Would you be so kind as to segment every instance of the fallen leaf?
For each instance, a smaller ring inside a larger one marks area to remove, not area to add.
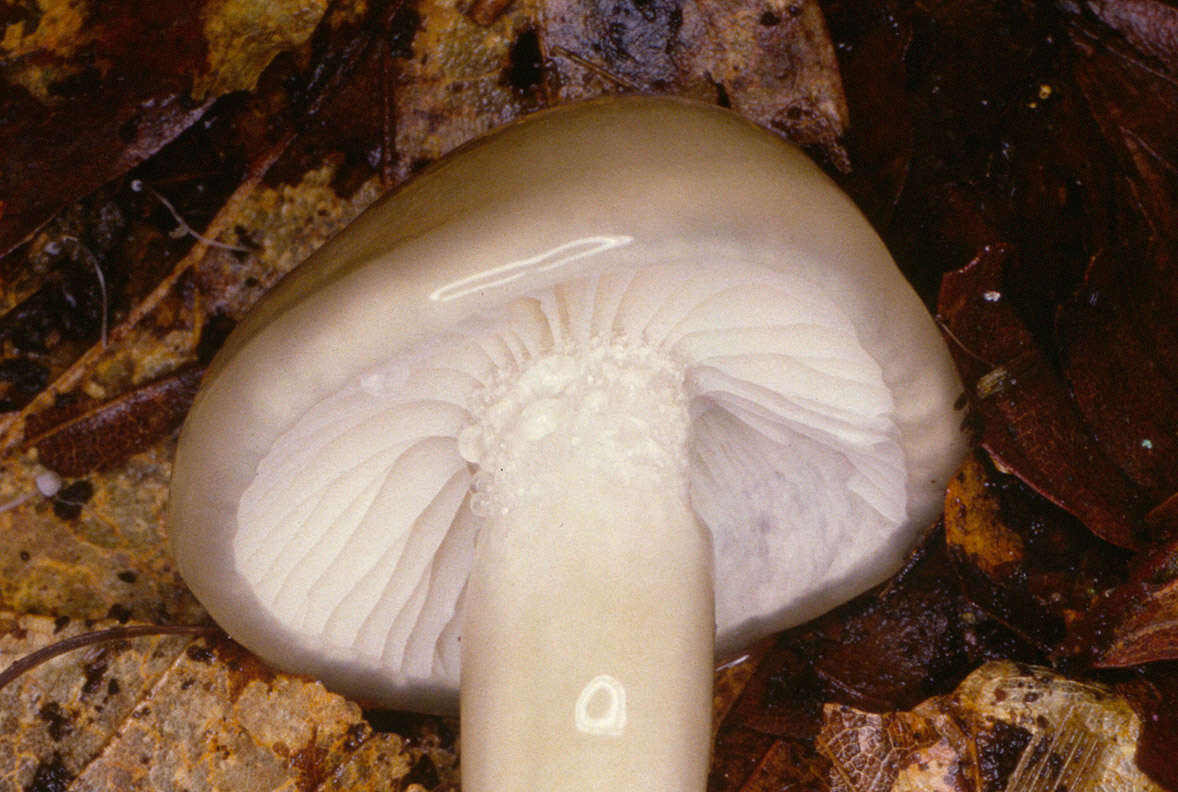
[[[1136,767],[1135,757],[1142,728],[1141,719],[1127,700],[1106,686],[1072,680],[1045,669],[994,661],[968,676],[953,694],[928,700],[911,711],[874,715],[842,706],[828,706],[817,749],[832,762],[830,789],[839,792],[899,792],[905,790],[960,792],[981,789],[1004,789],[1010,792],[1121,790],[1139,792],[1162,789]]]
[[[894,5],[853,0],[832,0],[821,4],[833,33],[848,104],[854,108],[843,139],[852,170],[837,176],[876,229],[888,229],[908,178],[914,153],[913,113],[906,94],[906,57],[913,38],[912,22],[907,13]]]
[[[950,482],[945,505],[945,537],[961,588],[971,601],[1045,652],[1053,652],[1102,592],[1124,581],[1131,555],[1098,540],[1067,514],[1045,507],[1012,476],[1004,476],[993,469],[981,453],[968,458]]]
[[[1173,540],[1149,555],[1137,560],[1127,581],[1103,591],[1073,627],[1067,641],[1055,651],[1059,659],[1081,660],[1096,667],[1124,667],[1153,662],[1178,659],[1178,540]]]
[[[930,721],[916,714],[903,712],[881,715],[863,712],[847,706],[829,705],[825,710],[822,730],[817,739],[818,751],[830,761],[829,787],[832,792],[886,792],[912,789],[965,791],[969,789],[960,776],[958,765],[960,759],[947,739],[939,733]]]
[[[104,647],[96,647],[58,658],[19,678],[0,692],[0,787],[12,790],[34,788],[33,780],[51,773],[70,778],[94,759],[143,697],[147,695],[192,639],[180,637],[157,636]],[[31,651],[96,627],[66,618],[57,619],[5,613],[0,618],[0,665],[5,665]]]
[[[456,789],[454,745],[410,745],[401,736],[378,734],[363,720],[359,706],[329,692],[316,682],[271,672],[231,642],[165,636],[131,639],[61,656],[18,678],[0,693],[0,767],[7,768],[0,781],[5,789],[39,788],[52,778],[59,788],[136,790],[229,789],[388,789],[399,781],[409,784],[414,773],[430,777],[429,789]],[[105,626],[6,614],[0,618],[0,663],[86,629]]]
[[[119,464],[134,454],[147,449],[173,433],[181,424],[200,384],[203,367],[188,367],[175,374],[132,390],[116,398],[88,408],[32,436],[26,445],[37,449],[40,462],[51,470],[63,476],[78,477]]]
[[[65,483],[63,490],[53,497],[40,496],[34,481],[44,469],[32,455],[4,458],[0,476],[0,504],[24,499],[19,505],[0,514],[0,608],[77,619],[113,618],[166,623],[191,623],[204,619],[204,613],[179,578],[167,549],[164,522],[171,451],[167,442],[136,455],[109,472]],[[87,499],[60,497],[80,481],[89,492]]]
[[[877,591],[871,592],[811,623],[780,634],[764,653],[754,657],[755,670],[718,730],[710,792],[733,792],[774,788],[773,783],[811,788],[803,778],[826,775],[825,760],[814,754],[813,740],[822,726],[824,706],[834,701],[856,709],[884,712],[912,707],[933,694],[948,692],[972,669],[993,658],[1045,659],[1042,653],[1028,646],[961,595],[942,532],[933,531],[899,577]]]
[[[322,1],[297,2],[251,6],[243,3],[184,0],[146,7],[135,2],[104,3],[100,13],[90,13],[87,4],[59,0],[44,4],[32,4],[5,16],[0,93],[0,173],[0,193],[6,202],[0,221],[0,255],[6,254],[55,213],[152,156],[203,116],[218,96],[250,84],[277,53],[300,45],[323,12]],[[247,24],[249,36],[228,36],[240,24]],[[262,26],[261,8],[271,9]]]
[[[997,461],[1045,497],[1080,518],[1094,534],[1120,547],[1136,547],[1142,544],[1140,521],[1145,513],[1136,492],[1119,468],[1107,458],[1091,437],[1062,380],[1056,374],[1048,356],[1025,325],[1006,294],[1007,265],[1013,253],[1006,247],[987,249],[967,267],[944,277],[937,312],[947,329],[954,358],[963,377],[982,430],[982,445]]]
[[[1173,117],[1178,111],[1178,50],[1174,36],[1176,18],[1173,7],[1147,0],[1119,4],[1088,3],[1093,13],[1120,35],[1112,35],[1080,14],[1072,18],[1069,33],[1076,46],[1076,79],[1111,152],[1121,167],[1114,195],[1121,207],[1112,226],[1114,237],[1094,253],[1074,297],[1062,303],[1057,324],[1063,366],[1079,406],[1099,443],[1145,494],[1152,508],[1178,492],[1178,390],[1174,384],[1178,377],[1178,290],[1175,285],[1178,214],[1178,149],[1172,133]]]

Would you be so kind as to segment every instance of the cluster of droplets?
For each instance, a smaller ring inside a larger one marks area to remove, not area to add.
[[[458,435],[459,451],[466,460],[478,466],[471,506],[480,516],[508,513],[516,502],[538,486],[568,487],[564,472],[571,465],[586,476],[605,477],[631,486],[656,487],[682,480],[687,462],[688,403],[682,366],[659,351],[618,338],[561,346],[528,362],[518,371],[502,372],[495,382],[474,395],[469,408],[475,420]]]

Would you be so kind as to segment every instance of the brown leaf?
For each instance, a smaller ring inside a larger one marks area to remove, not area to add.
[[[834,0],[822,4],[834,38],[848,103],[854,110],[844,138],[851,168],[849,173],[839,175],[839,180],[877,229],[887,229],[907,181],[914,153],[914,133],[912,112],[905,89],[906,56],[913,37],[911,21],[902,10],[863,0]]]
[[[946,495],[945,530],[949,552],[962,588],[971,601],[1047,653],[1064,640],[1066,632],[1083,615],[1099,592],[1123,582],[1130,555],[1100,542],[1072,517],[1041,503],[1012,477],[1001,475],[988,466],[982,454],[976,454],[966,461],[951,481]]]
[[[1080,294],[1063,306],[1057,323],[1066,374],[1077,404],[1100,447],[1145,495],[1150,510],[1178,490],[1178,382],[1163,368],[1155,349],[1166,340],[1142,325],[1142,302],[1127,295],[1121,284],[1140,282],[1132,276],[1126,277],[1125,267],[1107,257],[1096,257]],[[1152,323],[1157,318],[1146,308],[1145,323]]]
[[[962,596],[940,531],[933,532],[907,568],[881,591],[869,593],[812,623],[783,633],[757,662],[756,670],[718,731],[711,792],[736,792],[746,783],[769,784],[768,767],[778,765],[769,757],[798,752],[799,760],[815,761],[806,743],[820,730],[824,704],[835,702],[878,712],[912,707],[931,694],[951,690],[969,671],[990,658],[1044,659]]]
[[[751,0],[698,2],[698,19],[693,19],[688,5],[669,54],[682,69],[680,81],[710,80],[715,84],[718,102],[769,128],[777,130],[796,143],[819,152],[835,169],[849,170],[849,161],[840,141],[848,123],[848,112],[835,57],[822,12],[816,0],[789,3],[783,8],[773,8]]]
[[[1178,19],[1173,8],[1158,2],[1132,2],[1120,4],[1091,3],[1096,16],[1116,28],[1123,38],[1077,18],[1070,32],[1078,51],[1076,78],[1109,147],[1121,167],[1116,198],[1122,206],[1116,217],[1114,240],[1092,257],[1076,295],[1061,306],[1057,326],[1064,370],[1074,390],[1077,404],[1101,447],[1145,493],[1152,507],[1178,491],[1178,327],[1178,288],[1174,287],[1178,270],[1178,147],[1173,136],[1173,119],[1178,113],[1178,90],[1175,81],[1178,52],[1172,36]]]
[[[1145,55],[1157,59],[1170,74],[1178,74],[1178,9],[1158,0],[1087,0],[1086,7],[1105,24],[1123,35],[1128,42]]]
[[[1170,790],[1178,789],[1178,767],[1173,758],[1178,755],[1178,671],[1173,664],[1151,666],[1149,674],[1139,674],[1117,685],[1117,692],[1126,697],[1141,717],[1143,730],[1139,740],[1136,758],[1138,765],[1155,780]]]
[[[944,736],[940,735],[927,719],[913,713],[900,712],[884,716],[859,711],[847,706],[829,705],[825,710],[822,730],[817,739],[817,749],[831,763],[830,784],[831,792],[888,792],[895,789],[917,789],[967,792],[970,788],[959,775],[958,766],[960,759]],[[912,776],[919,776],[920,785],[912,784]]]
[[[174,432],[182,422],[195,395],[204,372],[203,367],[190,367],[74,415],[32,436],[27,445],[37,449],[42,464],[63,476],[79,477],[120,464],[130,456],[148,448]]]
[[[1097,667],[1123,667],[1159,661],[1178,659],[1178,539],[1139,560],[1130,581],[1104,591],[1072,629],[1068,639],[1057,651],[1059,657],[1073,657]]]
[[[362,67],[381,60],[373,41],[384,26],[385,4],[371,4],[371,16],[336,14],[302,48],[300,58],[278,58],[262,73],[256,93],[219,103],[161,154],[58,215],[33,241],[0,260],[0,304],[10,309],[0,320],[0,409],[22,409],[22,416],[0,418],[7,446],[20,437],[20,417],[50,405],[56,397],[77,389],[84,375],[100,373],[102,392],[120,393],[193,359],[204,319],[198,311],[208,309],[215,324],[220,304],[200,305],[185,272],[212,251],[229,256],[238,269],[238,289],[256,294],[282,272],[260,276],[240,264],[256,243],[230,205],[250,193],[281,153],[285,168],[322,169],[324,160],[340,163],[330,169],[346,198],[375,173],[369,152],[381,149],[384,113],[379,103],[371,103],[373,75]],[[243,65],[253,51],[246,44],[235,61],[232,55],[220,65],[227,70]],[[263,51],[280,33],[259,27],[256,43]],[[160,346],[171,346],[172,360],[160,361]],[[318,147],[312,154],[291,142],[298,140]],[[247,69],[233,79],[252,79],[258,76]],[[206,235],[194,248],[193,228]],[[308,130],[296,139],[293,129]]]
[[[1103,667],[1121,667],[1156,661],[1178,659],[1178,581],[1172,581],[1164,585],[1139,587],[1137,601],[1125,607],[1118,620],[1106,645],[1094,664]],[[1097,617],[1107,619],[1109,614],[1105,613]]]
[[[1143,723],[1130,704],[1107,687],[1070,680],[1046,670],[995,661],[972,673],[952,695],[930,699],[911,711],[876,716],[844,707],[828,707],[817,746],[832,761],[832,789],[848,792],[919,790],[954,792],[983,789],[1141,792],[1162,789],[1136,766],[1135,757]]]
[[[457,783],[453,745],[412,745],[396,735],[378,735],[365,723],[357,706],[324,690],[319,683],[271,672],[230,642],[160,637],[140,638],[60,657],[22,677],[0,693],[0,784],[9,789],[31,788],[51,777],[77,788],[162,791],[201,788],[228,789],[388,789],[390,784],[429,780],[429,789],[454,789]],[[80,624],[66,624],[58,630],[51,619],[6,614],[0,621],[0,662],[86,628]]]
[[[1075,407],[1063,382],[1057,377],[1049,360],[1007,298],[1005,276],[1012,252],[1003,246],[986,250],[968,266],[944,278],[938,303],[938,315],[949,331],[953,354],[982,427],[982,445],[997,461],[1046,498],[1080,518],[1095,535],[1122,547],[1137,547],[1143,542],[1139,522],[1145,513],[1134,488],[1094,442]]]
[[[0,126],[0,191],[5,207],[0,217],[0,255],[4,255],[54,213],[149,158],[200,118],[220,94],[252,85],[261,69],[279,52],[302,43],[323,11],[323,3],[271,5],[266,24],[259,24],[262,16],[232,3],[177,0],[145,6],[135,2],[104,3],[101,14],[85,15],[83,6],[63,4],[51,14],[34,13],[35,6],[6,17],[0,114],[8,122]],[[241,37],[233,22],[247,25],[250,35]]]
[[[741,792],[781,792],[785,790],[825,791],[829,789],[828,770],[829,764],[822,755],[814,753],[804,744],[796,741],[777,739],[750,731],[745,734],[751,744],[741,745],[736,733],[729,733],[717,747],[716,757],[708,787],[709,791],[734,790]]]
[[[58,658],[15,681],[0,692],[0,788],[17,790],[28,788],[33,779],[51,772],[70,778],[88,764],[178,657],[191,638],[158,636],[78,652]],[[20,656],[64,638],[87,631],[90,626],[76,621],[4,613],[0,618],[0,662],[4,667]]]
[[[116,618],[192,624],[206,616],[179,578],[168,552],[164,528],[170,455],[165,443],[133,457],[110,471],[68,484],[53,498],[42,497],[35,487],[35,477],[45,470],[28,455],[3,460],[0,478],[0,503],[22,502],[0,514],[0,608],[78,619]]]

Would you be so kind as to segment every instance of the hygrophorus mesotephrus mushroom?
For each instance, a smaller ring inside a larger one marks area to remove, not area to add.
[[[961,385],[932,320],[854,204],[799,151],[731,112],[670,99],[615,98],[562,107],[505,127],[436,164],[371,209],[279,285],[235,330],[210,370],[180,439],[172,488],[170,535],[180,570],[198,597],[229,634],[273,664],[315,676],[342,693],[391,707],[452,711],[461,695],[462,771],[469,792],[540,790],[702,790],[707,769],[713,662],[760,636],[811,618],[889,577],[940,507],[944,483],[965,449],[954,403]]]

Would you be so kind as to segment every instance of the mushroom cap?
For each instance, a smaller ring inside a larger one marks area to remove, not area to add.
[[[471,467],[457,451],[473,391],[560,343],[613,334],[652,344],[682,364],[692,417],[688,487],[697,516],[712,532],[715,557],[718,653],[731,654],[761,635],[813,618],[895,573],[919,532],[940,512],[944,485],[966,448],[954,404],[962,389],[939,332],[875,233],[845,194],[797,149],[731,112],[679,99],[607,98],[551,109],[502,128],[438,162],[369,210],[280,283],[233,332],[208,372],[179,440],[170,499],[170,537],[181,574],[210,613],[233,637],[276,666],[318,677],[344,694],[387,706],[449,712],[457,705],[461,598],[480,520],[470,509]]]

